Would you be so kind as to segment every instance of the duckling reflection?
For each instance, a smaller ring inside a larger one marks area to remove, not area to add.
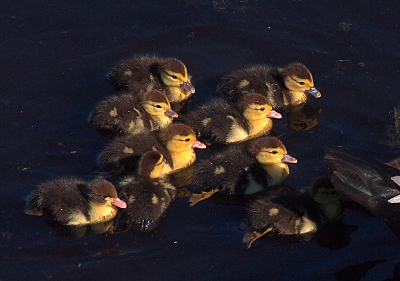
[[[65,225],[52,221],[48,224],[56,229],[56,236],[63,236],[73,238],[80,238],[85,236],[105,234],[112,234],[116,232],[116,219],[114,219],[109,221],[101,223],[85,225],[81,226],[69,225]]]
[[[291,107],[286,108],[285,112],[287,116],[288,126],[291,130],[298,131],[306,131],[312,129],[318,125],[318,121],[317,116],[321,112],[322,108],[318,107],[313,108],[307,104],[302,104],[302,105]]]
[[[400,170],[398,169],[399,158],[391,162],[394,167],[388,165],[363,155],[355,153],[341,146],[326,146],[325,165],[330,175],[333,184],[346,195],[359,204],[369,210],[372,214],[385,220],[393,232],[400,238]]]
[[[262,194],[251,204],[246,218],[244,222],[248,230],[243,239],[249,249],[253,242],[267,233],[271,235],[295,236],[296,235],[308,240],[312,238],[314,233],[329,223],[338,219],[341,216],[342,208],[339,200],[341,195],[332,184],[328,177],[322,177],[315,180],[312,186],[311,193],[289,188],[284,188],[275,195],[269,196]]]

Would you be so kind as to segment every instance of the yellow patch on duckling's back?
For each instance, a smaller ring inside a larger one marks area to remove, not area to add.
[[[152,199],[152,203],[156,205],[157,203],[158,205],[159,198],[155,195],[157,194],[153,194]]]
[[[125,153],[131,154],[135,152],[134,151],[132,148],[126,147],[123,149],[124,154]]]
[[[275,208],[271,208],[269,211],[269,216],[275,216],[279,214],[279,209]]]
[[[118,109],[114,107],[109,113],[110,116],[112,117],[116,117],[118,115],[117,110]]]
[[[219,174],[225,173],[225,168],[221,165],[218,166],[217,165],[214,171],[214,174],[218,175]]]
[[[248,80],[244,79],[242,80],[241,80],[239,84],[239,88],[243,88],[248,86],[250,83]]]

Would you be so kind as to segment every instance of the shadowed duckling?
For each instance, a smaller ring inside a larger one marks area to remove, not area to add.
[[[388,165],[363,155],[355,153],[341,146],[326,146],[325,165],[330,175],[332,183],[342,192],[356,202],[371,212],[372,214],[385,220],[394,233],[400,238],[400,171],[398,168],[399,159],[394,160]]]
[[[328,223],[336,220],[340,217],[342,210],[340,199],[341,195],[332,184],[327,177],[320,177],[313,184],[311,194],[288,188],[282,190],[276,194],[271,196],[267,196],[263,194],[251,204],[245,221],[248,231],[243,238],[243,242],[247,243],[249,249],[254,241],[264,235],[270,232],[281,235],[300,235],[306,239],[310,239],[312,234]]]
[[[168,174],[187,167],[193,164],[196,159],[196,155],[194,148],[204,149],[206,146],[196,139],[196,135],[192,128],[184,124],[177,123],[169,126],[162,131],[159,138],[152,132],[126,136],[114,139],[99,156],[99,165],[106,170],[123,170],[137,173],[139,158],[145,153],[149,151],[158,151],[162,154],[166,161],[162,174]]]
[[[133,226],[135,230],[146,231],[153,230],[158,226],[159,222],[165,215],[168,208],[175,198],[177,191],[174,186],[164,179],[163,170],[165,163],[163,155],[156,151],[151,151],[144,154],[141,158],[139,165],[139,174],[135,176],[127,176],[119,183],[121,198],[127,202],[128,206],[123,213],[126,219],[126,223]]]
[[[208,102],[186,116],[185,122],[193,127],[198,134],[200,140],[205,140],[214,141],[220,143],[235,143],[242,142],[260,136],[267,134],[273,127],[273,121],[269,118],[282,118],[281,114],[273,110],[270,104],[266,98],[259,94],[254,93],[244,96],[238,106],[234,106],[222,99],[215,99]]]
[[[252,93],[258,93],[264,95],[270,102],[274,109],[280,109],[285,106],[294,106],[306,102],[309,94],[317,98],[321,97],[321,93],[315,88],[312,74],[303,64],[297,63],[290,63],[286,68],[273,67],[262,65],[258,65],[235,71],[222,77],[222,81],[218,86],[217,93],[227,100],[235,103],[245,95]]]
[[[188,188],[193,192],[189,200],[191,206],[211,196],[216,192],[223,191],[228,194],[233,195],[254,194],[268,187],[279,185],[289,175],[289,168],[287,163],[297,163],[296,159],[287,154],[286,148],[280,140],[274,137],[262,137],[257,139],[253,142],[248,150],[244,150],[241,146],[236,145],[228,147],[225,151],[221,152],[210,157],[195,165],[195,170],[194,175],[188,180]]]
[[[94,179],[88,182],[77,178],[71,177],[52,180],[40,184],[34,192],[29,197],[26,206],[25,214],[41,216],[46,212],[53,216],[55,220],[64,225],[70,225],[79,226],[104,222],[111,220],[118,214],[118,208],[126,208],[127,206],[125,202],[118,198],[117,192],[113,184],[101,178]]]
[[[143,133],[145,131],[154,131],[162,129],[171,124],[174,118],[179,116],[176,112],[172,110],[168,99],[164,93],[156,90],[153,90],[145,94],[143,101],[138,102],[136,97],[128,93],[121,95],[112,96],[98,103],[88,119],[99,132],[108,135],[118,135]]]
[[[190,81],[191,77],[188,74],[186,66],[179,60],[174,58],[161,58],[154,56],[140,56],[123,60],[114,67],[108,76],[117,90],[121,89],[130,91],[135,95],[141,97],[150,90],[155,89],[165,91],[168,98],[171,103],[178,103],[186,100],[196,91]]]

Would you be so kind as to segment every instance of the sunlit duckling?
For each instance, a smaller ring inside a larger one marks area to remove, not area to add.
[[[238,106],[234,106],[222,99],[215,99],[208,102],[201,106],[196,110],[189,113],[186,117],[185,122],[194,128],[198,135],[200,140],[205,140],[214,141],[220,143],[236,143],[241,142],[267,134],[273,128],[273,122],[270,118],[282,118],[281,114],[273,110],[270,104],[266,98],[259,94],[254,93],[244,96]]]
[[[135,176],[127,176],[119,183],[121,198],[127,202],[128,206],[123,213],[126,219],[126,223],[133,226],[134,230],[146,231],[153,230],[158,226],[159,222],[165,215],[168,208],[173,201],[177,192],[176,188],[164,178],[163,169],[165,163],[163,155],[156,151],[151,151],[144,154],[141,158],[139,165],[139,174]]]
[[[376,160],[360,154],[357,154],[341,146],[326,146],[325,165],[330,175],[331,180],[335,187],[356,202],[371,212],[372,214],[385,220],[395,234],[400,238],[400,180],[399,159],[394,160],[387,165]]]
[[[206,159],[195,165],[195,171],[193,176],[188,180],[188,189],[193,192],[189,199],[190,207],[203,200],[208,198],[217,192],[223,191],[225,194],[233,195],[254,194],[266,188],[280,185],[289,174],[289,168],[287,163],[297,163],[297,160],[288,154],[286,148],[280,140],[274,137],[263,137],[255,139],[248,151],[237,145],[232,145],[225,150]]]
[[[171,103],[178,103],[186,100],[196,91],[190,81],[191,77],[188,73],[186,66],[179,60],[175,58],[161,58],[154,56],[138,56],[133,58],[123,60],[114,67],[110,73],[109,76],[115,88],[118,89],[128,90],[135,95],[142,97],[146,93],[152,89],[155,89],[165,91],[168,98]]]
[[[232,102],[236,102],[241,99],[244,95],[255,92],[263,95],[267,97],[274,109],[279,109],[286,106],[295,106],[306,102],[309,94],[317,98],[321,97],[321,93],[314,87],[314,82],[312,74],[303,64],[297,63],[292,63],[284,68],[265,66],[267,65],[258,65],[238,70],[226,75],[222,78],[222,82],[218,86],[217,91],[219,95]]]
[[[98,103],[88,119],[100,133],[115,136],[127,134],[135,134],[142,133],[146,131],[154,131],[162,129],[171,124],[174,118],[179,116],[176,112],[172,110],[168,99],[165,94],[157,90],[153,90],[145,94],[143,101],[139,102],[136,97],[128,93],[121,95],[112,96]]]
[[[243,242],[247,243],[249,249],[254,241],[264,235],[271,232],[280,235],[300,235],[306,239],[310,239],[312,234],[328,223],[335,221],[340,217],[342,210],[340,201],[341,193],[333,186],[328,177],[320,177],[313,184],[311,194],[297,190],[286,188],[276,194],[271,196],[261,195],[251,204],[245,221],[248,231],[243,238]]]
[[[101,223],[114,219],[118,212],[118,208],[126,208],[127,206],[125,202],[118,198],[117,192],[113,184],[103,179],[99,178],[90,181],[86,181],[73,177],[51,180],[40,184],[34,192],[29,196],[26,207],[25,214],[41,216],[46,212],[53,216],[55,220],[62,224],[67,225],[80,226],[84,225]]]
[[[160,137],[153,133],[144,133],[135,135],[131,135],[114,139],[99,156],[99,165],[106,170],[119,170],[122,168],[126,171],[137,173],[139,158],[146,152],[155,150],[160,152],[164,157],[166,161],[163,171],[165,175],[187,167],[193,164],[196,159],[196,155],[194,148],[203,149],[207,147],[201,142],[196,139],[196,135],[192,128],[184,124],[177,123],[169,126],[161,131]]]

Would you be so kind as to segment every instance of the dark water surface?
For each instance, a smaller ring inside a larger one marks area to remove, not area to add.
[[[222,74],[250,64],[261,63],[283,66],[293,61],[300,61],[309,67],[313,74],[316,86],[322,93],[322,99],[311,99],[311,106],[322,106],[318,126],[306,132],[288,130],[285,119],[277,121],[275,130],[280,132],[290,154],[298,159],[298,165],[292,165],[287,184],[294,187],[307,187],[315,177],[324,173],[323,163],[324,147],[328,144],[340,144],[386,162],[400,155],[399,148],[387,145],[386,127],[393,124],[392,111],[399,104],[400,8],[396,1],[260,1],[243,0],[205,1],[198,0],[158,1],[4,1],[1,11],[1,81],[0,86],[1,138],[0,155],[1,159],[0,280],[180,280],[384,280],[393,276],[393,271],[400,258],[400,242],[382,220],[372,217],[360,208],[345,209],[342,219],[345,224],[358,226],[358,230],[346,235],[340,248],[324,245],[315,240],[293,243],[264,239],[257,240],[249,250],[241,242],[244,232],[239,229],[244,213],[244,207],[219,205],[209,199],[189,209],[187,198],[176,199],[158,234],[148,237],[137,237],[131,231],[113,235],[94,235],[81,238],[68,238],[57,235],[57,229],[46,225],[42,219],[23,214],[25,196],[41,181],[58,176],[93,176],[97,173],[96,158],[107,142],[87,124],[87,117],[96,102],[111,94],[112,89],[106,75],[114,63],[127,56],[146,53],[177,57],[187,64],[196,91],[191,104],[211,98]]]

